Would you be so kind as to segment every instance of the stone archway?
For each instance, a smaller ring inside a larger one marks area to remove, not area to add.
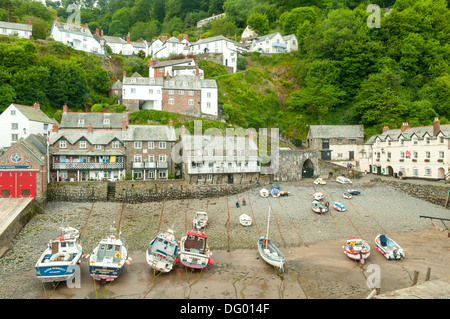
[[[392,167],[391,166],[387,166],[386,169],[386,171],[387,175],[392,177],[394,175],[394,171]]]
[[[302,169],[302,177],[305,178],[313,178],[314,176],[314,165],[310,159],[308,159],[304,161]]]
[[[445,177],[445,169],[443,167],[439,167],[441,168],[438,168],[438,179],[444,179]]]

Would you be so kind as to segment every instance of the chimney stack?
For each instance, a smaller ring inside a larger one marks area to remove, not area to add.
[[[88,23],[84,23],[84,27],[87,28],[88,28]]]
[[[200,81],[201,78],[200,77],[198,65],[197,60],[196,63],[196,71],[195,75],[197,76]]]
[[[183,39],[184,39],[188,40],[188,36],[185,32],[183,35]]]
[[[184,124],[181,128],[181,132],[180,130],[181,135],[185,135],[186,134],[185,129],[186,131]]]
[[[181,42],[182,38],[182,37],[181,33],[178,37],[179,42]]]
[[[168,127],[173,127],[173,121],[170,117],[169,121],[168,125],[170,126]]]
[[[125,79],[127,75],[126,71],[123,71],[123,79]]]
[[[95,34],[98,36],[99,34],[99,28],[96,28]]]
[[[88,125],[88,132],[93,132],[92,124],[90,122]]]
[[[384,126],[383,129],[383,133],[389,130],[389,126]]]
[[[58,132],[58,128],[57,123],[54,123],[53,125],[52,132]]]
[[[30,17],[28,23],[29,21],[29,25],[32,25],[32,21]]]
[[[55,17],[54,21],[57,22],[58,22],[58,16],[55,16]]]
[[[437,135],[440,131],[440,122],[438,117],[435,117],[433,124],[433,136],[437,136]]]
[[[67,113],[68,111],[68,107],[65,103],[63,106],[63,114]]]
[[[127,128],[127,120],[125,116],[123,116],[122,123],[122,130],[126,130]]]
[[[36,108],[40,109],[40,105],[39,102],[37,102],[33,104],[33,107]]]
[[[101,31],[101,35],[103,38],[104,34],[103,30],[101,30]]]
[[[408,122],[403,122],[401,128],[401,132],[405,131],[404,130],[409,128],[409,126]]]
[[[130,44],[131,43],[130,34],[131,33],[128,33],[127,38],[127,44]]]

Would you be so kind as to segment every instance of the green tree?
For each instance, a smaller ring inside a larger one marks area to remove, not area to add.
[[[13,87],[7,84],[2,84],[4,85],[0,85],[0,113],[4,111],[9,105],[15,101],[16,93]]]
[[[267,33],[269,30],[269,21],[266,15],[264,14],[257,13],[253,13],[248,17],[247,21],[247,25],[259,35],[263,35]]]

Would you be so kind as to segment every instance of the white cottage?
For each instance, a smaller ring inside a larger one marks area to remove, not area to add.
[[[283,53],[290,52],[298,50],[298,41],[295,34],[288,35],[284,36],[277,32],[272,34],[264,35],[252,40],[250,47],[250,51],[254,52],[267,53],[271,54],[276,53]]]
[[[186,34],[184,34],[183,37],[180,34],[178,38],[173,37],[167,38],[166,36],[162,36],[161,39],[157,39],[152,42],[148,49],[148,55],[150,55],[156,59],[163,59],[168,58],[172,55],[177,55],[181,54],[186,55],[189,53],[189,42]]]
[[[36,103],[32,106],[28,106],[12,103],[0,116],[0,148],[5,148],[9,147],[21,138],[25,138],[31,134],[41,134],[46,139],[52,129],[52,126],[56,121],[50,118],[44,113],[40,109],[39,103]]]
[[[177,59],[161,62],[157,60],[149,60],[149,77],[154,78],[166,76],[174,76],[186,74],[196,75],[198,71],[201,80],[204,78],[204,70],[198,68],[197,64],[194,59]]]
[[[27,24],[23,24],[10,22],[0,21],[0,35],[17,37],[20,38],[25,38],[29,39],[32,35],[32,26],[31,19],[29,19],[29,23]]]
[[[71,24],[59,22],[57,17],[55,17],[50,34],[50,37],[56,41],[61,42],[65,44],[70,46],[75,49],[91,53],[105,54],[105,51],[103,47],[92,34],[88,27],[87,22],[82,26]]]

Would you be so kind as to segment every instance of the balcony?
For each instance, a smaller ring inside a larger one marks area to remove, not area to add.
[[[70,162],[68,163],[53,163],[53,169],[56,170],[104,170],[123,169],[124,167],[124,163],[122,162],[110,163],[78,163]]]
[[[157,168],[168,168],[168,163],[166,162],[158,162],[157,164]]]
[[[287,45],[283,43],[275,42],[271,44],[274,48],[278,48],[285,49],[287,48]]]
[[[168,166],[167,162],[158,162],[160,163],[152,162],[133,162],[132,164],[132,168],[135,169],[142,169],[163,168],[167,168]]]
[[[216,166],[212,166],[193,167],[189,166],[188,169],[188,174],[209,174],[232,173],[249,173],[260,172],[260,167],[258,166],[232,166],[228,167]]]

